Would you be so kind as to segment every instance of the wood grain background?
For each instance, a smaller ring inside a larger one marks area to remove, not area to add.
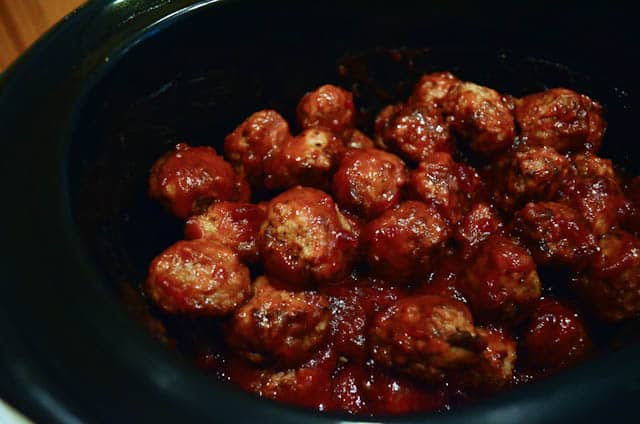
[[[16,59],[18,55],[30,45],[42,34],[62,18],[84,2],[84,0],[0,0],[0,72]]]

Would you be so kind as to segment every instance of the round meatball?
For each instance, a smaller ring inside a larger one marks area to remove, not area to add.
[[[619,181],[618,173],[616,172],[610,159],[605,159],[589,153],[580,153],[571,156],[573,167],[573,171],[575,175],[583,177],[597,177],[610,179],[615,181]]]
[[[472,252],[474,247],[476,246],[492,234],[497,233],[502,229],[503,224],[495,209],[489,204],[480,202],[474,205],[466,215],[461,220],[454,234],[454,238],[462,248],[465,257]]]
[[[541,145],[555,148],[558,152],[577,151],[588,151],[597,152],[600,148],[606,125],[602,115],[602,106],[588,97],[564,88],[556,88],[526,96],[516,102],[515,117],[520,129],[522,141],[528,145]]]
[[[224,150],[227,158],[241,174],[245,176],[254,187],[261,188],[263,184],[264,164],[267,159],[279,151],[284,144],[291,136],[288,124],[280,114],[272,110],[262,110],[253,114],[243,122],[230,134],[224,139]]]
[[[332,183],[333,191],[336,201],[341,207],[367,219],[375,217],[399,203],[402,189],[407,180],[408,173],[402,160],[393,154],[376,149],[361,149],[349,152],[341,161],[338,171],[334,174]]]
[[[323,281],[340,279],[349,273],[357,242],[345,219],[340,219],[339,212],[330,196],[323,192],[312,188],[295,187],[273,198],[269,204],[266,215],[258,237],[258,245],[266,273],[284,282],[296,285],[306,285]]]
[[[453,140],[449,133],[448,127],[439,111],[421,106],[407,105],[395,105],[384,108],[375,120],[376,142],[383,149],[392,151],[404,159],[415,162],[427,159],[432,153],[440,151],[452,152],[455,147]]]
[[[356,129],[351,133],[351,136],[345,142],[345,147],[352,149],[370,149],[375,147],[374,142],[366,134]]]
[[[541,294],[541,285],[536,269],[536,265],[528,251],[510,239],[496,235],[492,235],[479,245],[476,252],[469,262],[461,286],[464,295],[469,301],[473,311],[480,317],[484,319],[493,319],[511,324],[518,322],[528,311],[532,304],[538,300]]]
[[[590,340],[582,320],[575,311],[553,299],[541,299],[533,310],[521,340],[521,347],[525,364],[532,369],[558,370],[572,366],[584,358],[590,347]]]
[[[640,313],[640,241],[632,235],[624,231],[618,230],[601,237],[598,244],[600,249],[593,259],[587,272],[578,277],[576,281],[576,288],[583,299],[590,304],[600,318],[607,321],[618,321],[636,316]]]
[[[543,146],[539,147],[520,149],[503,156],[491,164],[488,169],[489,179],[493,188],[492,197],[496,205],[505,212],[512,212],[521,207],[528,201],[536,201],[551,200],[557,191],[564,177],[568,175],[569,167],[569,159],[557,153],[554,149]]]
[[[448,93],[443,102],[443,109],[448,118],[451,128],[468,140],[473,151],[489,156],[505,150],[510,147],[515,138],[515,130],[514,119],[505,99],[493,89],[466,82],[455,85]]]
[[[354,117],[355,113],[354,108],[353,97],[351,93],[339,87],[327,84],[320,87],[314,91],[306,94],[299,102],[296,109],[298,122],[302,128],[308,128],[323,127],[339,135],[352,128],[354,124]]]
[[[254,296],[243,306],[237,309],[229,323],[226,339],[232,350],[237,354],[253,363],[265,366],[294,367],[309,359],[326,341],[329,331],[329,321],[331,317],[329,302],[324,296],[313,292],[292,292],[274,289],[265,277],[259,277],[254,284]]]
[[[264,184],[267,189],[280,189],[287,188],[297,185],[302,185],[324,189],[328,189],[330,177],[336,169],[340,159],[345,149],[343,142],[332,133],[322,128],[311,128],[303,131],[300,135],[288,139],[279,152],[273,155],[265,161],[265,177]]]
[[[246,299],[250,290],[250,280],[249,271],[240,261],[237,255],[228,248],[211,241],[200,239],[188,241],[179,241],[157,256],[151,263],[145,286],[146,293],[157,306],[166,313],[175,314],[187,314],[201,316],[221,316],[228,315]]]
[[[476,189],[480,183],[479,176],[473,168],[464,164],[456,163],[448,153],[438,152],[421,162],[415,170],[411,172],[408,187],[409,197],[428,203],[434,203],[451,223],[458,223],[468,206],[468,198]]]
[[[565,205],[554,202],[543,202],[539,203],[529,203],[521,210],[516,213],[512,222],[513,233],[528,247],[537,263],[542,264],[566,265],[575,269],[579,269],[586,265],[597,249],[595,238],[591,232],[589,225],[577,211]]]
[[[216,203],[210,206],[204,214],[193,216],[188,219],[185,228],[185,236],[186,240],[197,239],[205,239],[213,241],[235,251],[241,259],[250,262],[254,262],[258,259],[257,240],[258,233],[265,216],[264,211],[256,205],[247,203],[225,202]]]
[[[450,226],[433,205],[429,205],[415,201],[408,201],[399,205],[396,209],[390,210],[367,224],[363,230],[362,238],[367,260],[374,273],[383,278],[388,278],[397,281],[406,281],[416,277],[424,277],[429,270],[433,259],[438,252],[444,245],[451,232]]]
[[[378,364],[388,367],[430,383],[438,383],[454,371],[470,367],[478,362],[478,353],[484,348],[479,342],[470,312],[463,303],[444,297],[425,295],[406,298],[401,300],[374,318],[369,333],[369,339],[371,355]]]
[[[408,102],[415,104],[435,108],[440,107],[447,94],[453,87],[462,82],[452,74],[448,72],[437,72],[423,75],[414,88]]]
[[[192,214],[202,212],[211,202],[219,200],[235,200],[239,198],[238,187],[238,178],[229,164],[210,147],[192,147],[183,143],[176,145],[174,150],[164,155],[153,165],[149,179],[149,196],[161,202],[169,212],[178,217],[184,219]]]

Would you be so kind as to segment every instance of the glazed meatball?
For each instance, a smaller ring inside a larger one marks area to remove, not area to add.
[[[512,222],[512,231],[530,250],[534,258],[538,264],[566,265],[574,269],[579,269],[586,265],[597,249],[595,238],[591,232],[589,225],[577,211],[565,205],[554,202],[543,202],[539,203],[529,203],[521,210],[516,213]]]
[[[183,219],[192,214],[202,212],[212,201],[225,200],[237,200],[240,195],[238,191],[238,178],[229,164],[210,147],[193,147],[183,143],[175,145],[175,150],[169,152],[163,156],[153,165],[149,179],[149,196],[161,202],[169,212],[178,217]]]
[[[383,278],[393,279],[397,281],[406,281],[416,277],[426,276],[434,257],[443,246],[451,232],[450,226],[433,205],[429,205],[415,201],[408,201],[399,205],[396,209],[387,211],[379,217],[369,222],[363,230],[362,238],[367,260],[374,273]]]
[[[253,114],[243,122],[230,134],[224,139],[224,150],[227,158],[241,174],[245,176],[254,187],[262,188],[263,183],[264,167],[265,161],[277,152],[291,136],[288,124],[281,115],[272,110],[263,110]]]
[[[503,156],[488,166],[488,178],[493,188],[492,197],[496,205],[505,212],[512,212],[520,208],[529,201],[536,201],[551,200],[557,191],[564,177],[568,175],[569,167],[569,159],[557,153],[553,148],[541,147],[520,149]]]
[[[476,252],[469,262],[461,286],[464,295],[469,301],[473,311],[479,317],[485,319],[493,319],[510,324],[515,323],[524,316],[532,304],[541,296],[541,285],[536,269],[536,265],[528,251],[510,239],[497,235],[492,235],[479,245]]]
[[[600,318],[607,321],[618,321],[638,315],[640,311],[640,241],[632,235],[622,230],[618,230],[601,237],[598,244],[600,249],[593,259],[587,272],[577,278],[576,283],[576,288],[583,299],[590,304]]]
[[[581,319],[575,311],[553,299],[543,299],[538,302],[529,318],[527,326],[521,340],[521,345],[525,364],[534,369],[558,370],[574,365],[582,359],[588,351],[590,344],[590,340]]]
[[[513,117],[506,100],[499,93],[492,89],[466,82],[455,85],[448,93],[443,102],[443,109],[452,128],[470,142],[470,148],[474,151],[489,156],[503,151],[510,147],[515,138],[515,127]]]
[[[461,81],[452,74],[448,72],[437,72],[423,75],[414,88],[410,98],[408,102],[415,104],[430,107],[440,107],[448,92]]]
[[[342,135],[353,127],[355,113],[352,93],[336,86],[327,84],[320,87],[316,90],[305,95],[298,104],[296,109],[298,122],[302,128],[310,128],[323,127],[333,132],[338,135]]]
[[[573,166],[572,169],[575,175],[583,177],[596,177],[610,179],[615,181],[619,181],[619,177],[613,166],[611,159],[605,159],[589,153],[580,153],[571,156]]]
[[[470,312],[463,303],[444,297],[424,295],[406,298],[400,301],[375,317],[369,332],[371,355],[378,364],[388,367],[430,383],[436,383],[452,372],[469,367],[477,363],[479,352],[484,348],[479,342]]]
[[[254,284],[254,295],[248,303],[236,310],[228,326],[226,340],[234,352],[253,363],[261,365],[274,365],[280,367],[292,367],[300,364],[312,356],[326,341],[329,331],[329,323],[331,313],[328,300],[322,295],[312,292],[293,292],[275,289],[265,277],[259,277]]]
[[[345,143],[345,147],[352,149],[370,149],[375,147],[374,142],[366,134],[356,129],[351,133],[351,135]]]
[[[185,228],[185,236],[186,240],[197,239],[207,239],[218,243],[238,253],[241,259],[250,262],[254,262],[258,259],[257,242],[257,236],[261,225],[265,217],[264,211],[256,205],[247,203],[225,202],[216,203],[210,206],[204,214],[193,216],[188,219]]]
[[[265,161],[265,177],[264,184],[267,189],[280,189],[287,188],[297,185],[301,185],[323,189],[328,189],[330,178],[336,168],[345,149],[343,142],[332,133],[322,128],[311,128],[303,131],[300,135],[290,138],[284,144],[281,150]]]
[[[166,313],[205,316],[221,316],[228,315],[245,300],[250,290],[250,280],[249,271],[240,261],[237,255],[228,248],[211,241],[200,239],[189,241],[179,241],[157,256],[151,263],[145,286],[146,293],[155,304]]]
[[[455,231],[454,236],[455,240],[459,243],[465,256],[472,252],[474,247],[476,246],[492,234],[497,233],[503,228],[503,224],[495,209],[489,204],[481,202],[474,205],[467,214],[463,217]]]
[[[516,102],[515,117],[520,129],[522,141],[531,146],[547,146],[555,148],[558,152],[577,151],[590,151],[595,152],[599,150],[606,127],[606,123],[602,116],[602,107],[596,102],[585,96],[564,88],[556,88],[523,97],[520,101]]]
[[[376,142],[383,149],[392,151],[407,161],[417,162],[427,159],[432,153],[440,151],[452,152],[455,147],[453,140],[450,135],[448,127],[439,111],[421,106],[407,105],[395,105],[384,108],[375,120]]]
[[[349,273],[357,242],[345,219],[340,219],[339,212],[330,196],[323,192],[312,188],[295,187],[273,198],[269,204],[264,222],[259,233],[258,244],[266,273],[278,279],[291,284],[305,286],[322,281],[340,279]]]
[[[342,160],[338,169],[333,178],[332,185],[335,198],[340,207],[367,219],[375,217],[399,203],[402,189],[407,180],[408,173],[402,160],[393,154],[376,149],[362,149],[349,152]]]
[[[448,153],[440,152],[432,154],[428,159],[421,162],[415,170],[411,172],[408,187],[409,197],[428,203],[434,203],[445,217],[452,223],[457,223],[468,208],[468,198],[476,189],[480,183],[479,176],[472,167],[455,162]]]

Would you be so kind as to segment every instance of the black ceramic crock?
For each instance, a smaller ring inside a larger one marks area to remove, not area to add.
[[[463,77],[517,95],[561,84],[589,93],[605,105],[610,126],[604,152],[638,174],[637,118],[638,26],[631,10],[615,2],[590,3],[584,2],[368,1],[336,2],[270,1],[94,0],[71,15],[53,29],[0,77],[0,175],[1,213],[0,298],[0,396],[38,422],[335,422],[352,420],[347,416],[316,413],[258,399],[208,378],[154,340],[131,315],[122,300],[122,289],[142,281],[148,260],[179,236],[180,226],[145,197],[145,181],[151,162],[176,141],[219,146],[224,136],[249,113],[260,108],[273,107],[291,119],[295,102],[304,92],[326,81],[347,85],[357,93],[357,101],[371,100],[372,108],[406,93],[406,85],[422,71],[449,69]],[[621,330],[607,345],[602,354],[577,368],[473,406],[438,415],[422,414],[387,419],[396,422],[531,422],[624,420],[633,418],[640,389],[640,348],[628,342],[629,334]],[[407,48],[392,54],[387,48]]]

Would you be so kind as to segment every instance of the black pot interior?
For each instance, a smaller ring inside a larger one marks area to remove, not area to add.
[[[230,1],[206,6],[160,23],[137,38],[90,77],[77,112],[68,159],[72,215],[86,247],[110,288],[138,312],[146,308],[136,293],[152,257],[181,237],[183,225],[149,200],[146,194],[148,171],[155,160],[177,142],[214,146],[220,153],[224,136],[254,110],[275,108],[293,125],[295,103],[305,92],[329,81],[354,91],[356,104],[361,110],[361,127],[370,133],[373,116],[383,105],[406,98],[408,90],[423,72],[450,70],[462,78],[517,96],[555,86],[568,87],[592,96],[604,105],[609,126],[602,155],[616,160],[633,173],[639,173],[640,146],[627,142],[635,139],[633,86],[635,73],[631,33],[614,30],[624,15],[602,6],[575,8],[573,4],[533,7],[527,4],[505,6],[473,2],[373,3],[357,2],[344,4],[249,2]]]

